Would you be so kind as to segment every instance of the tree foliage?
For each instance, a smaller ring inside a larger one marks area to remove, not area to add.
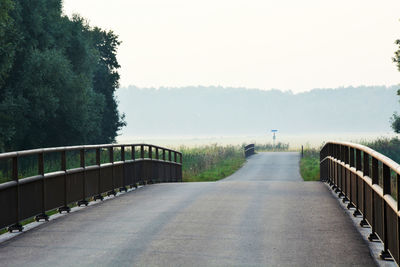
[[[39,147],[113,142],[119,129],[125,125],[123,114],[119,114],[114,93],[118,86],[119,75],[117,71],[120,66],[116,58],[117,49],[120,44],[118,37],[111,31],[105,31],[97,27],[91,28],[84,19],[77,15],[70,18],[62,14],[62,0],[0,0],[0,150],[15,150]]]
[[[391,118],[391,124],[392,128],[396,133],[400,133],[400,118],[399,114],[395,112]],[[395,44],[399,46],[399,48],[396,52],[395,50],[395,55],[393,58],[393,62],[396,63],[398,69],[400,72],[400,39],[395,41]],[[397,93],[398,96],[400,96],[400,90],[398,90]]]

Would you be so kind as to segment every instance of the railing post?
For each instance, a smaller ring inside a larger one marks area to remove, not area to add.
[[[156,174],[156,179],[157,177],[156,183],[160,183],[161,182],[160,179],[160,165],[161,165],[159,161],[159,148],[157,147],[155,147],[155,157],[156,161],[157,162],[153,163],[153,168],[154,168],[156,169],[152,172]]]
[[[323,152],[324,148],[323,148],[320,153],[320,171],[319,175],[320,177],[320,181],[323,181],[324,166],[324,162],[322,162],[323,158]],[[302,149],[301,153],[303,154],[303,147],[302,145]],[[303,157],[303,155],[300,156]]]
[[[152,184],[153,182],[153,161],[152,163],[153,157],[153,148],[150,144],[148,147],[149,153],[148,151],[150,161],[149,162],[147,166],[148,166],[146,173],[147,173],[147,183]]]
[[[122,167],[123,171],[122,180],[123,185],[122,186],[119,190],[120,192],[125,191],[123,192],[127,192],[126,177],[126,169],[125,150],[125,146],[121,146],[121,160],[123,163]]]
[[[140,145],[140,156],[142,161],[140,163],[141,167],[140,170],[141,174],[140,172],[140,177],[139,184],[144,184],[145,165],[144,160],[145,156],[144,145]]]
[[[80,151],[80,167],[83,168],[83,193],[82,200],[78,201],[77,205],[79,206],[83,205],[88,206],[88,202],[89,203],[86,199],[86,172],[85,155],[85,148],[81,148]]]
[[[137,163],[136,161],[135,163],[136,157],[135,145],[132,145],[131,148],[131,156],[133,163],[133,172],[134,180],[133,178],[134,182],[133,180],[134,184],[134,187],[137,188],[137,177],[136,173]]]
[[[179,153],[180,159],[179,175],[180,180],[178,181],[180,182],[184,181],[181,179],[183,179],[182,175],[183,177],[183,161],[182,157],[183,157],[182,153]]]
[[[172,155],[171,150],[168,150],[168,159],[169,163],[168,161],[169,167],[169,177],[168,182],[172,182],[172,167],[171,163],[172,159]]]
[[[347,201],[351,201],[349,200],[350,196],[351,188],[350,180],[351,182],[350,171],[346,168],[344,168],[344,177],[345,187],[344,185],[345,190],[344,190],[345,192],[343,200],[343,204],[344,203]],[[349,154],[350,150],[348,146],[345,146],[345,165],[349,165],[350,167],[350,161]]]
[[[345,169],[340,163],[339,165],[340,172],[339,181],[339,193],[338,197],[340,198],[346,195],[344,193],[346,190],[346,183],[345,178],[346,172],[345,174]],[[346,164],[345,159],[345,148],[343,145],[339,145],[340,147],[340,162],[344,164],[344,165]]]
[[[361,214],[359,208],[359,200],[360,196],[359,191],[360,190],[359,186],[359,179],[357,175],[356,178],[356,205],[355,210],[353,214],[353,216],[360,216]],[[355,165],[356,171],[361,171],[361,151],[358,149],[356,149],[355,152]],[[363,182],[362,178],[360,181],[363,183]]]
[[[104,199],[101,193],[101,152],[99,147],[97,147],[96,150],[96,164],[98,167],[98,195],[94,196],[94,200],[100,199],[102,201]]]
[[[177,168],[178,170],[177,159],[177,153],[176,151],[172,152],[174,153],[174,163],[176,163],[172,166],[174,166],[174,172],[175,176],[174,178],[174,182],[178,182],[178,172]]]
[[[112,186],[112,190],[108,192],[107,191],[107,196],[112,196],[110,195],[116,196],[115,186],[115,182],[114,167],[115,169],[114,160],[114,147],[112,146],[110,146],[108,150],[109,150],[109,161],[111,164],[111,172]]]
[[[397,211],[400,211],[400,176],[398,173],[396,176],[396,191],[397,207]],[[398,215],[397,217],[397,239],[398,253],[398,257],[399,258],[395,259],[397,263],[400,261],[400,218]]]
[[[71,209],[68,206],[68,198],[67,181],[67,177],[66,156],[66,152],[67,151],[63,150],[61,152],[61,168],[64,173],[64,206],[58,209],[59,213],[61,213],[64,211],[68,213],[69,213]]]
[[[12,232],[14,230],[18,230],[20,233],[23,229],[23,227],[20,223],[20,192],[18,174],[18,156],[14,156],[12,159],[12,177],[13,179],[16,183],[16,200],[15,198],[16,204],[16,211],[15,224],[11,225],[8,229],[9,232]]]
[[[49,217],[46,213],[46,191],[44,173],[44,156],[43,152],[42,152],[38,154],[38,174],[41,175],[42,179],[42,213],[36,216],[35,219],[37,222],[41,220],[43,220],[48,221]]]
[[[337,158],[339,162],[338,167],[338,187],[335,192],[341,192],[343,190],[342,177],[342,168],[340,163],[344,162],[343,161],[343,154],[344,154],[342,150],[342,145],[338,145],[338,156]]]
[[[381,251],[380,258],[384,260],[387,259],[391,258],[391,256],[388,250],[388,226],[386,205],[386,201],[382,198],[382,203],[383,223],[383,241],[384,249],[385,250]],[[383,164],[382,168],[383,182],[383,196],[392,194],[391,193],[391,187],[390,182],[391,177],[390,173],[390,169],[387,165]]]
[[[355,206],[351,203],[356,201],[354,201],[353,191],[353,187],[355,186],[353,183],[353,175],[350,169],[347,171],[348,175],[347,176],[349,180],[349,186],[348,190],[349,202],[347,206],[348,209],[352,208]],[[355,159],[354,148],[350,147],[349,149],[348,147],[349,153],[349,160],[348,160],[350,168],[356,167],[355,166]],[[357,184],[357,181],[356,182]]]
[[[368,225],[366,218],[366,205],[367,207],[366,198],[366,182],[364,181],[362,181],[362,198],[363,208],[362,212],[363,214],[363,218],[360,223],[360,226],[363,227]],[[363,169],[362,167],[363,176],[370,176],[370,155],[365,152],[363,152]],[[368,203],[368,205],[370,204],[372,203]]]
[[[163,147],[162,152],[163,168],[163,182],[167,182],[166,169],[167,169],[166,164],[166,151]]]
[[[375,196],[374,191],[371,187],[371,204],[372,210],[371,212],[372,216],[372,220],[371,224],[372,228],[372,231],[368,238],[371,241],[377,240],[379,239],[376,234],[375,215],[376,217],[375,210]],[[374,157],[372,157],[372,185],[377,184],[379,184],[379,169],[378,160]]]

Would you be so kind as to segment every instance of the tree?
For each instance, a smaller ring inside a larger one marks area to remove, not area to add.
[[[113,142],[119,129],[125,125],[123,118],[119,113],[114,93],[118,86],[119,74],[116,70],[120,67],[115,56],[120,42],[113,32],[107,32],[97,28],[91,28],[86,20],[75,14],[71,19],[62,15],[62,0],[0,0],[0,150],[16,150],[50,146],[60,146],[80,144]]]
[[[392,128],[396,133],[400,133],[400,117],[398,113],[396,111],[391,118],[391,124]],[[396,63],[398,69],[400,72],[400,39],[399,39],[395,41],[395,44],[399,46],[399,48],[396,52],[395,50],[395,55],[393,58],[393,62]],[[400,96],[400,88],[397,92],[397,95]]]

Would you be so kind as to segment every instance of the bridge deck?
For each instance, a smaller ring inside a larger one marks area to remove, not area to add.
[[[234,175],[220,182],[208,183],[160,184],[148,186],[116,198],[57,219],[0,244],[0,262],[2,266],[141,266],[254,266],[277,265],[285,266],[332,265],[375,265],[366,245],[346,215],[324,185],[318,182],[302,182],[298,172],[298,153],[261,153],[251,157],[246,165]]]

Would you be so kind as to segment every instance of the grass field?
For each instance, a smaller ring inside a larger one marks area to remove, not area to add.
[[[319,149],[311,148],[308,148],[304,149],[304,155],[301,159],[300,162],[300,171],[301,175],[305,182],[306,181],[319,181],[320,179],[319,153]]]
[[[230,175],[240,168],[244,164],[245,160],[242,146],[230,146],[208,145],[194,148],[180,147],[178,150],[182,152],[183,156],[183,181],[186,182],[213,181],[219,180]]]

